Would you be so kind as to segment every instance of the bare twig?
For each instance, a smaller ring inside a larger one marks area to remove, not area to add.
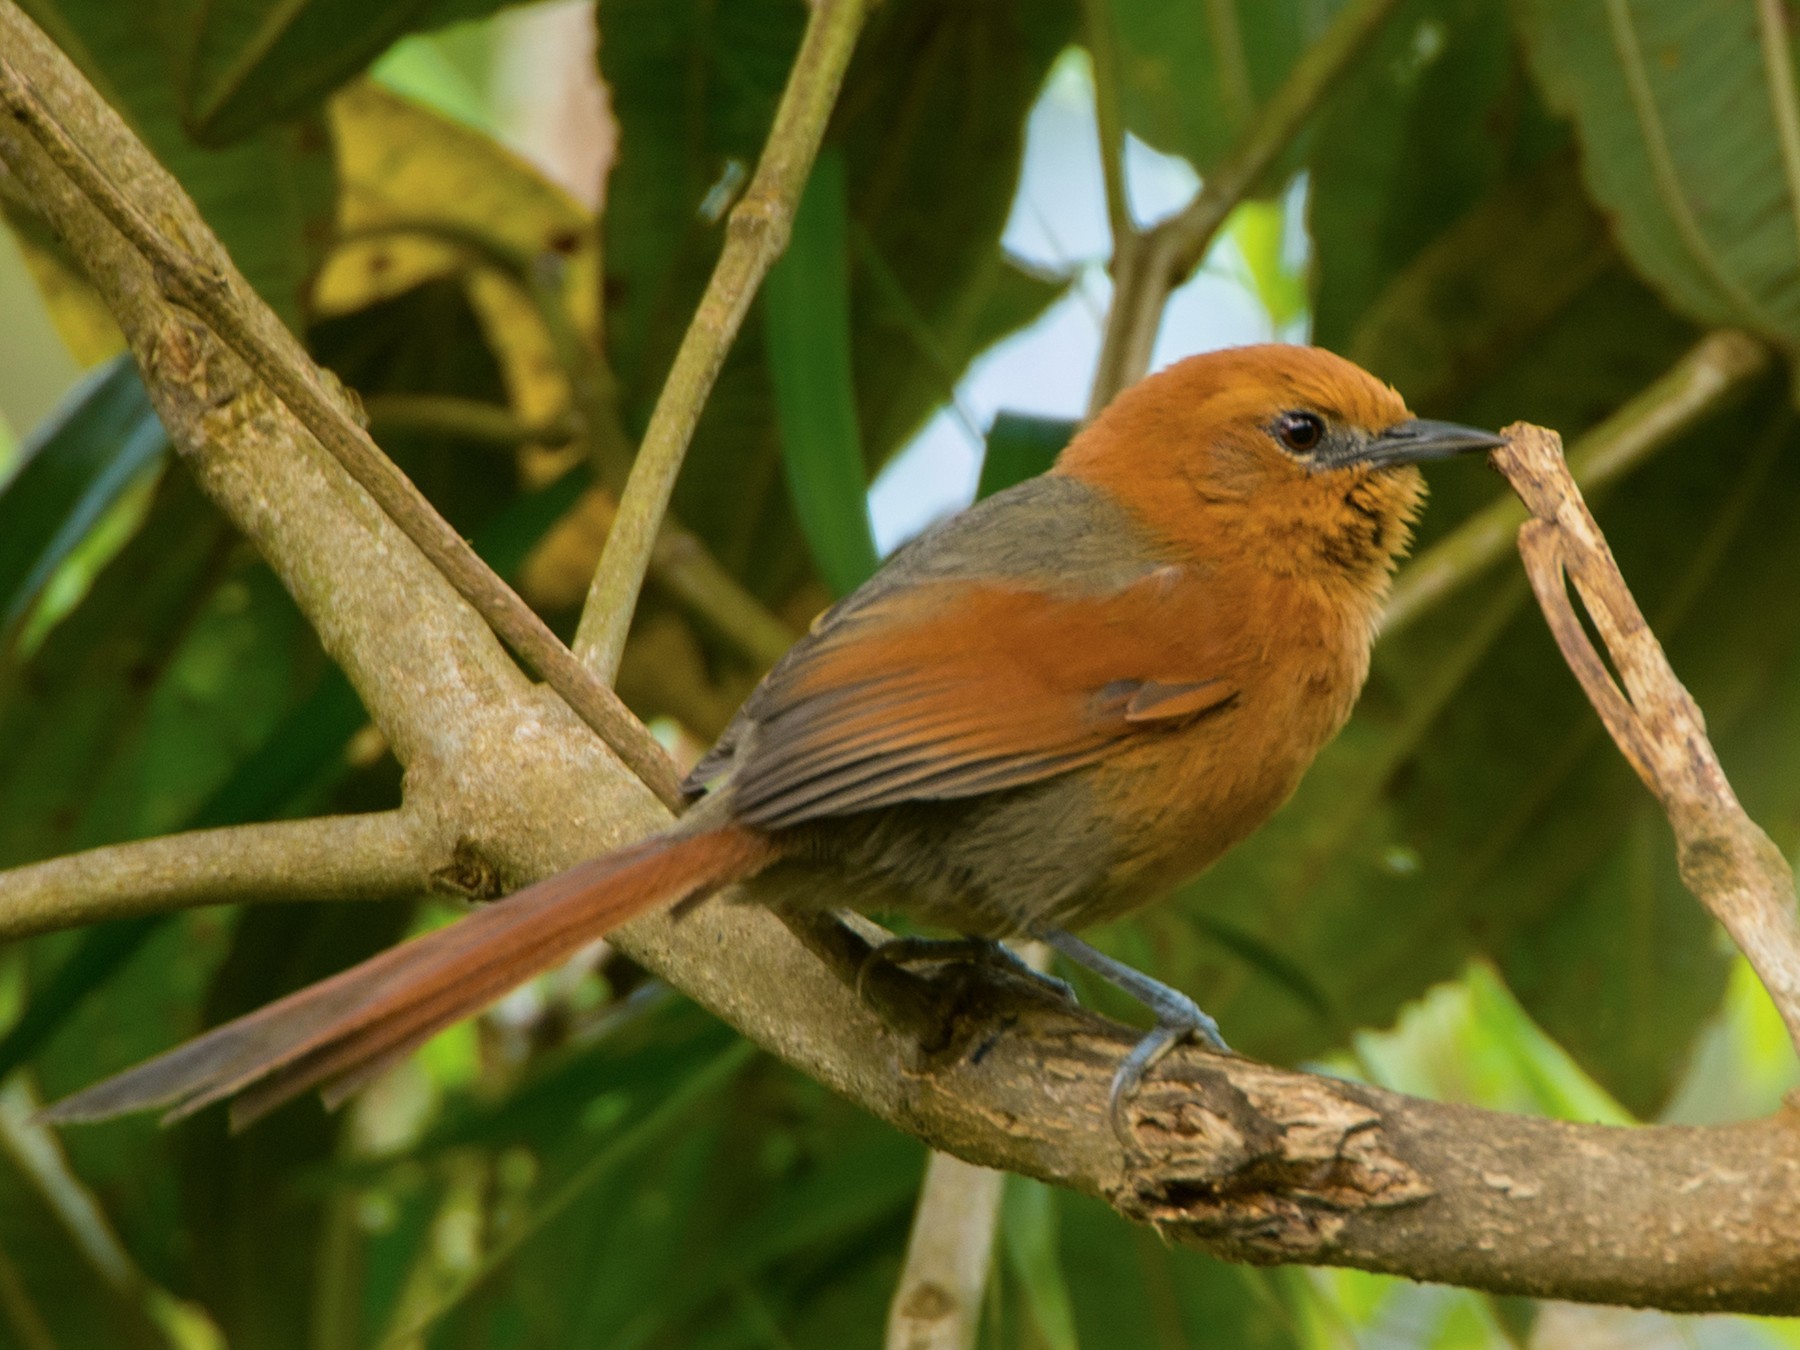
[[[1506,429],[1509,443],[1491,456],[1533,516],[1519,531],[1519,550],[1556,642],[1623,755],[1661,803],[1675,832],[1681,875],[1689,889],[1729,932],[1763,982],[1800,1049],[1800,934],[1793,875],[1781,852],[1740,806],[1709,742],[1700,710],[1678,679],[1634,600],[1563,459],[1559,436],[1522,422]],[[1571,582],[1620,676],[1617,682],[1588,636],[1569,596]]]
[[[930,1155],[908,1244],[906,1261],[889,1310],[885,1350],[974,1350],[1006,1174],[968,1164],[950,1155],[936,1152]]]
[[[867,10],[867,0],[813,0],[812,12],[755,174],[743,198],[731,209],[726,244],[663,387],[623,494],[613,529],[596,570],[576,635],[575,650],[588,667],[609,683],[616,675],[632,614],[680,468],[707,397],[762,280],[787,245],[794,210],[809,173]]]
[[[219,272],[158,226],[108,177],[47,108],[9,54],[0,54],[0,99],[9,115],[28,130],[64,175],[150,264],[167,295],[200,317],[243,359],[519,656],[552,686],[660,798],[671,804],[679,801],[678,779],[666,755],[609,688],[592,677],[535,614],[496,576],[351,417],[340,390],[333,389],[286,332],[246,313],[236,301],[234,278]]]
[[[1650,455],[1717,409],[1731,394],[1771,365],[1768,347],[1748,335],[1731,329],[1706,334],[1658,379],[1577,440],[1568,456],[1568,466],[1581,490],[1596,498],[1646,461]],[[1411,625],[1449,595],[1508,555],[1515,531],[1527,516],[1522,504],[1504,496],[1472,517],[1413,561],[1397,577],[1383,620],[1383,632],[1390,635]]]
[[[1232,210],[1255,189],[1393,9],[1396,0],[1353,0],[1338,13],[1325,33],[1301,56],[1280,88],[1259,111],[1227,156],[1206,175],[1201,189],[1182,211],[1136,236],[1120,256],[1120,237],[1115,233],[1114,295],[1089,404],[1090,417],[1147,372],[1166,300],[1194,271]]]
[[[433,883],[423,837],[403,810],[373,814],[251,824],[167,836],[104,847],[0,872],[0,940],[127,916],[226,903],[404,898],[419,895]]]
[[[1090,56],[1106,208],[1115,259],[1138,242],[1138,232],[1131,213],[1125,165],[1125,134],[1118,62],[1117,39],[1109,0],[1083,0],[1084,35]]]
[[[660,584],[758,666],[772,666],[800,635],[771,612],[714,558],[700,539],[671,518],[655,537],[650,557],[651,571]]]
[[[455,395],[383,394],[369,398],[364,405],[372,432],[385,435],[410,433],[470,440],[505,450],[527,445],[562,445],[574,439],[579,430],[574,418],[565,412],[542,423],[527,423],[505,405]]]

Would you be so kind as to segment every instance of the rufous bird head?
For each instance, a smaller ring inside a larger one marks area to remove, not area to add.
[[[1394,563],[1404,552],[1426,489],[1416,463],[1502,444],[1500,437],[1468,427],[1414,418],[1397,392],[1349,361],[1318,348],[1268,343],[1188,357],[1123,392],[1065,449],[1054,470],[1107,489],[1170,547],[1213,559],[1225,552],[1257,558],[1274,569],[1345,583],[1371,596],[1383,591]]]

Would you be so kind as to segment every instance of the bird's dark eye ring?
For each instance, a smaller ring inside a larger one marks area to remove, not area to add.
[[[1274,427],[1275,434],[1286,447],[1298,453],[1306,453],[1316,448],[1324,436],[1325,428],[1321,418],[1309,412],[1286,412],[1278,418]]]

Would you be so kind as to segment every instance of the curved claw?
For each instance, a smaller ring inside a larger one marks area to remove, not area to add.
[[[1138,1091],[1151,1068],[1175,1045],[1192,1038],[1221,1053],[1233,1053],[1221,1036],[1217,1023],[1189,997],[1101,952],[1066,931],[1044,927],[1033,933],[1068,959],[1083,966],[1143,1004],[1155,1014],[1156,1026],[1139,1041],[1116,1070],[1109,1094],[1109,1114],[1116,1135],[1129,1149],[1134,1143],[1124,1119],[1123,1105]]]
[[[1191,1017],[1165,1021],[1160,1015],[1157,1025],[1144,1035],[1118,1066],[1109,1089],[1108,1113],[1115,1134],[1129,1149],[1134,1143],[1124,1113],[1125,1106],[1139,1090],[1154,1065],[1177,1045],[1186,1040],[1195,1040],[1220,1053],[1234,1053],[1222,1038],[1216,1021],[1190,1000],[1186,1000]]]

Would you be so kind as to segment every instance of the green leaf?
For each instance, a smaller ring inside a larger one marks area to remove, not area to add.
[[[225,1112],[214,1108],[161,1135],[162,1170],[174,1173],[183,1217],[183,1268],[194,1294],[211,1311],[233,1350],[281,1350],[315,1343],[309,1331],[318,1306],[319,1269],[333,1198],[316,1180],[338,1154],[343,1120],[312,1098],[297,1102],[241,1134],[229,1134]],[[302,985],[332,975],[390,945],[402,935],[409,912],[404,905],[328,905],[324,906],[252,906],[237,917],[225,959],[218,963],[205,997],[186,1004],[199,1026],[215,1026]],[[156,975],[147,954],[128,974],[145,983]],[[116,990],[110,999],[90,1004],[90,1017],[121,999]],[[59,1039],[65,1049],[78,1040],[72,1033]],[[211,974],[215,962],[198,967]]]
[[[1674,307],[1704,323],[1748,328],[1792,352],[1800,341],[1800,145],[1784,146],[1781,125],[1796,118],[1792,45],[1784,13],[1775,6],[1773,24],[1758,21],[1766,8],[1747,0],[1700,6],[1681,0],[1617,0],[1571,5],[1552,0],[1528,0],[1515,9],[1534,71],[1552,105],[1573,120],[1584,150],[1583,165],[1589,189],[1615,222],[1621,244],[1635,266]]]
[[[878,560],[870,522],[851,367],[844,173],[841,153],[833,148],[821,152],[797,208],[788,248],[766,278],[763,294],[767,349],[788,488],[817,567],[837,595],[846,594],[872,575]]]
[[[489,14],[521,0],[403,0],[374,6],[357,0],[174,0],[182,118],[197,141],[211,145],[230,145],[276,121],[313,109],[330,91],[354,77],[403,35]]]
[[[861,38],[826,143],[843,156],[849,249],[850,348],[866,480],[948,397],[973,355],[1041,313],[1063,286],[1014,267],[999,248],[1019,169],[1026,113],[1049,67],[1076,29],[1070,0],[1004,0],[972,6],[953,0],[909,0],[876,7]],[[720,214],[755,163],[800,34],[806,8],[795,0],[602,0],[602,70],[613,95],[621,146],[604,217],[608,339],[627,425],[640,432],[713,266],[724,232]],[[807,558],[781,468],[764,321],[751,321],[737,340],[701,420],[676,497],[675,510],[721,560],[766,601],[784,603],[805,577]]]
[[[1123,1224],[1107,1206],[1090,1198],[1026,1183],[1045,1194],[1057,1214],[1053,1258],[1061,1273],[1071,1322],[1053,1335],[1016,1335],[1011,1342],[1019,1346],[1144,1347],[1148,1350],[1178,1350],[1192,1346],[1229,1346],[1236,1350],[1298,1350],[1307,1343],[1301,1333],[1296,1307],[1306,1296],[1306,1276],[1300,1272],[1264,1271],[1226,1264],[1191,1250],[1170,1248],[1153,1230]],[[1008,1178],[1007,1239],[1010,1250],[1015,1212],[1010,1200],[1017,1178]]]
[[[1561,156],[1485,198],[1415,257],[1361,315],[1347,344],[1350,357],[1403,390],[1418,408],[1451,406],[1541,333],[1616,260],[1601,223],[1581,193],[1572,162]]]
[[[169,444],[130,358],[118,357],[89,376],[29,440],[21,462],[0,490],[0,649],[5,649],[57,570],[68,559],[98,520],[165,451]]]
[[[1562,1119],[1628,1125],[1634,1118],[1570,1061],[1570,1055],[1535,1025],[1490,965],[1477,960],[1454,982],[1435,986],[1423,998],[1407,1006],[1391,1030],[1358,1035],[1354,1060],[1345,1054],[1337,1066],[1349,1075],[1392,1090],[1490,1109]]]
[[[1021,1176],[1006,1177],[1002,1216],[1002,1237],[1008,1268],[1019,1287],[1021,1299],[1039,1340],[1050,1350],[1078,1350],[1079,1343],[1071,1297],[1059,1247],[1059,1193],[1041,1182]]]
[[[116,774],[115,765],[139,765],[149,704],[194,621],[195,594],[206,595],[223,570],[228,539],[221,521],[184,475],[166,475],[140,533],[100,575],[86,600],[54,630],[27,666],[11,673],[0,689],[0,757],[10,768],[0,779],[0,860],[11,865],[111,839],[92,818],[101,781]]]
[[[1173,4],[1158,0],[1105,0],[1118,45],[1120,100],[1126,129],[1159,150],[1184,157],[1204,175],[1230,149],[1283,79],[1305,47],[1323,31],[1339,4],[1329,0],[1208,0],[1203,4]]]
[[[1427,267],[1426,256],[1464,251],[1451,242],[1452,227],[1492,195],[1528,206],[1534,201],[1523,182],[1516,194],[1497,187],[1538,168],[1567,147],[1567,133],[1540,106],[1520,66],[1505,8],[1480,0],[1401,0],[1362,56],[1336,88],[1318,116],[1307,165],[1311,183],[1307,215],[1316,250],[1313,341],[1341,352],[1363,351],[1367,343],[1355,334],[1377,308],[1402,271]],[[1501,255],[1486,253],[1453,271],[1446,260],[1436,265],[1443,278],[1424,293],[1453,297],[1456,277],[1473,289],[1487,284],[1479,268],[1535,268],[1524,241]],[[1493,292],[1505,304],[1471,303],[1461,305],[1463,322],[1479,326],[1508,322],[1516,304],[1537,305],[1532,292]],[[1430,405],[1410,384],[1400,386],[1415,402]]]
[[[1048,470],[1076,432],[1077,424],[1072,421],[1005,412],[1001,412],[995,418],[988,433],[977,493],[978,500]]]
[[[1285,201],[1250,201],[1241,202],[1229,216],[1226,229],[1243,263],[1244,269],[1276,332],[1281,333],[1306,315],[1308,302],[1304,277],[1288,258],[1288,216]]]
[[[334,668],[327,671],[310,697],[293,711],[258,750],[242,763],[183,826],[198,829],[275,818],[298,796],[342,772],[344,744],[367,717],[348,681]],[[35,989],[17,1021],[0,1040],[0,1080],[19,1064],[29,1060],[64,1027],[76,1008],[108,983],[121,968],[177,916],[154,915],[99,924],[81,930],[75,950]]]
[[[107,0],[25,0],[23,7],[71,57],[182,184],[253,287],[291,327],[298,328],[304,291],[331,233],[334,189],[330,139],[318,119],[305,119],[265,129],[224,149],[204,149],[183,125],[178,75],[183,59],[163,6]]]

